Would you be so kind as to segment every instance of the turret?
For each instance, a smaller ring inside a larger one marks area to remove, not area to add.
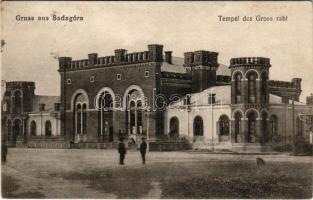
[[[188,52],[184,53],[185,58],[185,62],[184,66],[188,68],[191,74],[192,78],[192,92],[200,92],[210,87],[211,86],[215,85],[216,81],[216,71],[218,67],[218,53],[209,51],[200,50],[198,51],[192,52]]]
[[[34,96],[35,84],[34,82],[18,81],[14,81],[12,82],[7,82],[6,85],[6,90],[5,94],[6,98],[5,99],[9,102],[4,102],[11,107],[7,111],[7,113],[22,114],[20,113],[28,112],[32,111],[33,100]]]
[[[149,46],[148,44],[149,55],[150,61],[155,62],[162,62],[163,60],[163,45],[155,44],[150,44]]]

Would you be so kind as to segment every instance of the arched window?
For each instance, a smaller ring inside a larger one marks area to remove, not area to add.
[[[229,134],[229,119],[226,115],[222,115],[219,119],[219,134],[221,135],[228,136]]]
[[[106,141],[108,139],[109,142],[113,141],[113,98],[111,94],[107,91],[106,91],[102,93],[101,94],[98,100],[98,104],[100,105],[99,114],[99,119],[98,117],[99,125],[99,141],[102,142]]]
[[[177,117],[172,117],[170,120],[170,129],[169,133],[170,137],[177,137],[179,134],[179,121]]]
[[[298,116],[296,120],[297,135],[298,136],[303,136],[303,123],[299,116]]]
[[[82,120],[82,107],[80,103],[76,105],[76,132],[77,134],[81,134]]]
[[[261,101],[262,103],[266,103],[267,101],[267,83],[268,77],[266,72],[263,72],[261,76]]]
[[[219,140],[221,142],[230,140],[229,139],[229,120],[228,116],[224,115],[222,115],[219,119],[218,124],[218,128]]]
[[[251,103],[255,103],[256,99],[256,80],[257,76],[255,72],[250,72],[248,75],[248,102]]]
[[[271,135],[273,136],[278,135],[277,128],[277,117],[276,115],[272,115],[270,119],[270,125]]]
[[[74,117],[74,130],[75,136],[74,134],[75,140],[80,137],[78,135],[85,134],[86,134],[87,122],[87,114],[86,109],[87,111],[88,97],[83,93],[78,93],[74,98],[73,104],[74,112],[73,111]],[[77,136],[77,138],[75,137]]]
[[[136,132],[136,105],[135,101],[131,101],[130,104],[130,120],[131,134],[135,134]]]
[[[14,113],[21,113],[22,111],[22,93],[19,91],[15,91],[14,94],[13,98],[14,104],[13,102]]]
[[[142,93],[138,90],[136,89],[132,89],[134,90],[129,91],[127,95],[126,96],[126,107],[127,105],[126,114],[126,126],[129,134],[142,134],[143,132],[143,97]]]
[[[251,111],[252,112],[249,112],[247,116],[248,120],[248,142],[253,143],[255,142],[256,128],[256,116],[255,112]]]
[[[30,128],[30,132],[31,136],[36,136],[36,122],[35,121],[31,121]]]
[[[268,116],[266,112],[263,112],[262,115],[262,128],[263,138],[263,142],[267,142],[269,138],[268,132],[268,128],[267,121]]]
[[[86,134],[87,128],[87,111],[86,113],[87,106],[85,102],[82,107],[82,123],[83,121],[82,126],[82,133],[85,134]]]
[[[13,123],[13,127],[12,140],[14,142],[16,142],[18,136],[22,134],[22,128],[21,126],[22,124],[20,119],[15,119]]]
[[[142,109],[142,104],[141,100],[138,100],[137,103],[137,108],[136,106],[137,112],[137,133],[142,134],[142,126],[143,124],[142,117],[143,119],[142,114],[143,114]]]
[[[203,121],[201,117],[200,116],[196,116],[198,117],[195,117],[193,125],[194,131],[194,136],[203,136]]]
[[[7,123],[7,138],[10,142],[11,139],[12,133],[12,124],[11,120],[8,120]]]
[[[235,127],[235,142],[240,142],[240,136],[241,138],[240,134],[241,128],[241,124],[242,116],[240,112],[236,112],[234,117],[235,119],[235,125],[234,123]]]
[[[52,130],[51,123],[48,119],[45,123],[45,136],[51,137],[50,136],[52,135]]]
[[[242,77],[241,73],[237,73],[234,78],[235,78],[235,103],[240,103],[241,101],[241,85]]]

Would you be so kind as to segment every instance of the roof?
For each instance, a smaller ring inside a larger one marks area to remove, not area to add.
[[[172,56],[172,64],[166,63],[168,62],[163,62],[162,66],[161,67],[161,71],[167,72],[182,73],[186,73],[186,70],[184,66],[184,58],[180,57],[178,57]],[[219,75],[230,76],[231,74],[230,70],[229,70],[228,66],[227,66],[223,64],[219,64],[219,66],[217,70],[217,75]]]
[[[270,94],[269,98],[270,104],[283,104],[282,97],[272,94]],[[307,104],[298,101],[294,101],[294,104],[297,105],[305,105]],[[289,100],[289,104],[292,104],[292,100]]]
[[[54,103],[60,103],[60,97],[58,96],[48,96],[34,95],[33,102],[33,108],[32,112],[39,112],[39,104],[45,104],[45,111],[47,111],[49,112],[54,110]]]
[[[186,70],[184,66],[183,67],[184,61],[184,59],[180,57],[176,57],[172,56],[172,64],[166,63],[168,62],[163,62],[161,67],[161,71],[167,72],[182,73],[186,73]]]
[[[217,86],[211,87],[201,92],[197,93],[193,93],[191,94],[190,105],[194,105],[203,106],[208,105],[208,97],[211,93],[215,94],[215,103],[218,104],[230,104],[231,102],[231,87],[230,85],[227,85],[223,86]],[[171,107],[175,106],[174,107],[183,105],[184,98],[183,100],[176,102],[178,103],[171,104]]]
[[[198,93],[193,93],[191,94],[190,105],[194,105],[203,106],[208,105],[208,99],[210,93],[215,94],[215,104],[218,105],[227,105],[231,104],[231,86],[229,85],[225,85],[223,86],[217,86],[211,87]],[[276,95],[270,94],[270,104],[283,104],[282,101],[282,97]],[[184,105],[183,103],[184,99],[182,99],[176,103],[172,104],[171,105],[172,108]],[[296,105],[306,105],[306,104],[296,101],[293,103]],[[289,103],[292,104],[292,102],[290,99]]]

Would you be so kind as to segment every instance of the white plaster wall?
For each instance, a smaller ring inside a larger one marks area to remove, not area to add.
[[[42,115],[38,114],[29,114],[29,117],[27,123],[27,134],[30,135],[31,131],[31,122],[34,121],[36,122],[36,135],[39,136],[44,136],[45,134],[45,122],[48,120],[50,120],[52,128],[52,136],[56,136],[60,135],[61,125],[61,121],[51,116],[50,117],[50,113],[42,113]]]
[[[179,120],[179,135],[188,138],[190,142],[193,142],[193,123],[196,116],[200,116],[203,120],[204,132],[204,139],[203,143],[207,144],[212,143],[212,135],[214,143],[218,143],[217,125],[219,119],[223,114],[227,115],[231,121],[231,109],[229,105],[225,105],[221,106],[216,104],[213,108],[213,125],[212,122],[212,110],[211,106],[204,106],[196,108],[197,107],[191,107],[190,113],[185,109],[168,109],[165,113],[165,134],[169,134],[170,120],[173,117],[177,117]]]

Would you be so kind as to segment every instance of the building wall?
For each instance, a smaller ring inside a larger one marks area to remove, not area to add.
[[[87,110],[87,139],[90,141],[97,141],[98,135],[98,112],[95,107],[95,100],[99,92],[102,88],[107,87],[111,89],[119,103],[115,104],[118,107],[123,108],[123,99],[126,92],[131,86],[135,86],[141,89],[147,99],[147,103],[152,107],[153,97],[159,91],[160,85],[159,81],[160,79],[160,63],[156,62],[148,62],[150,63],[145,63],[125,65],[106,67],[84,70],[66,72],[66,76],[65,80],[71,79],[71,84],[64,83],[64,81],[61,81],[65,88],[65,100],[66,114],[64,123],[65,123],[66,128],[63,127],[62,133],[64,132],[68,135],[69,139],[73,139],[74,130],[72,101],[77,91],[82,90],[87,94],[89,102]],[[125,133],[126,131],[126,124],[125,122],[126,118],[125,111],[114,111],[113,116],[113,131],[115,136],[121,131]],[[153,117],[149,122],[149,132],[152,137],[159,133],[163,133],[163,130],[156,129],[156,123],[158,123],[158,118],[162,119],[161,117]],[[143,115],[143,129],[146,130],[146,119]],[[116,74],[121,74],[122,80],[116,80]],[[92,76],[96,79],[92,84],[89,80]],[[145,77],[145,72],[149,71],[149,77]],[[153,116],[157,115],[153,110],[152,115]],[[60,76],[64,76],[62,72]]]
[[[288,104],[275,104],[277,105],[272,104],[271,106],[270,104],[270,118],[272,115],[276,115],[278,119],[278,134],[282,137],[283,141],[289,141],[289,142],[293,141],[293,133],[294,135],[293,129],[295,132],[295,136],[297,132],[297,128],[296,121],[299,114],[307,114],[313,116],[313,106],[301,105],[295,105],[294,116],[293,118],[293,114],[292,105]],[[304,129],[303,135],[305,140],[305,141],[309,141],[309,130],[307,126],[306,128],[306,124],[305,121],[302,121]],[[303,116],[302,119],[305,120],[307,116]],[[294,124],[293,122],[294,119]]]
[[[220,142],[218,132],[218,121],[222,115],[226,115],[229,119],[231,124],[231,109],[229,105],[222,105],[224,106],[217,105],[213,105],[213,125],[212,122],[212,108],[209,106],[202,106],[197,108],[193,107],[188,112],[187,108],[175,109],[168,109],[165,113],[165,134],[169,134],[170,128],[170,119],[173,117],[177,117],[179,121],[179,136],[183,136],[186,138],[188,138],[191,143],[195,141],[194,132],[194,128],[193,126],[195,117],[199,116],[202,118],[204,127],[203,134],[203,139],[199,142],[208,147],[212,142],[212,137],[213,135],[213,140],[216,144]],[[229,135],[229,143],[230,141],[230,134]],[[229,123],[229,128],[231,125]]]
[[[49,112],[45,112],[41,114],[39,113],[33,114],[29,114],[29,117],[27,121],[27,135],[30,136],[31,134],[31,122],[34,121],[36,122],[36,136],[45,136],[45,124],[48,119],[51,123],[51,135],[54,136],[59,136],[60,134],[61,121],[51,116]]]

